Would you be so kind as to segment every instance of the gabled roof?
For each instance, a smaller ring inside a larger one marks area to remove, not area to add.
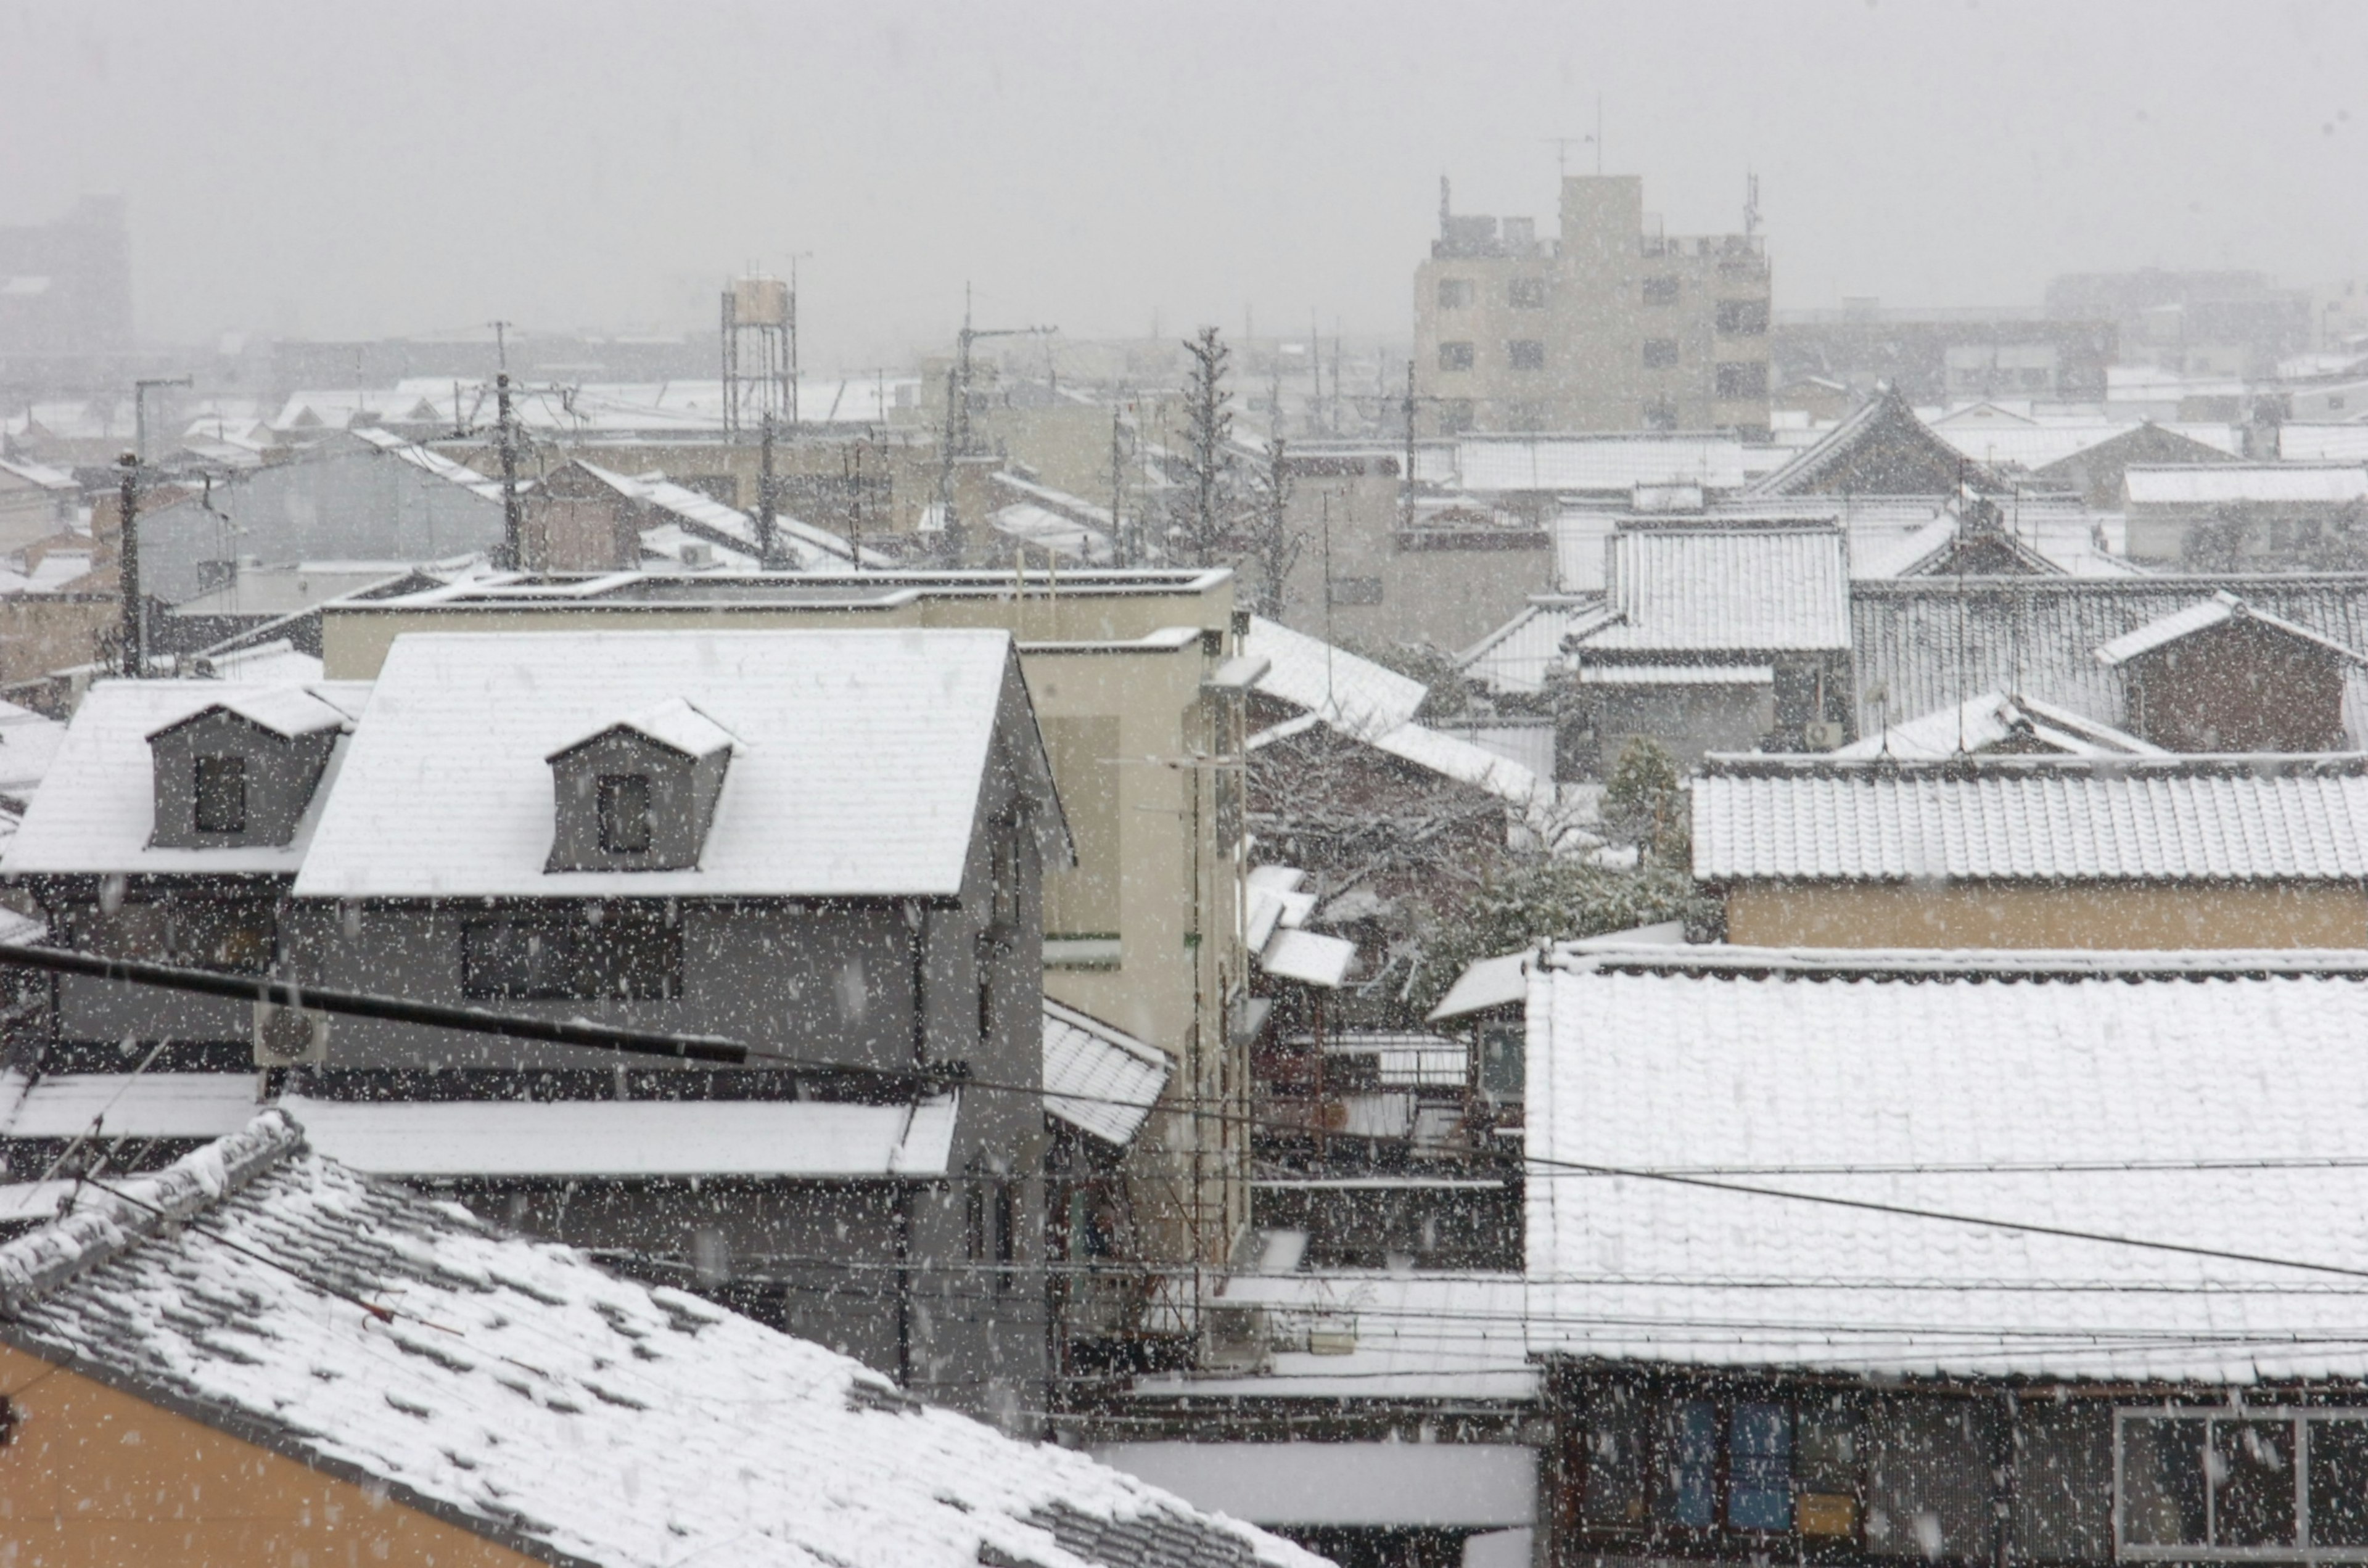
[[[1529,1004],[1527,1256],[1533,1349],[1621,1359],[1883,1374],[2186,1381],[2209,1384],[2368,1376],[2368,1339],[2354,1280],[2302,1268],[2040,1233],[2028,1225],[2355,1269],[2368,1251],[2368,1169],[2347,1158],[2368,1102],[2368,970],[2358,954],[2067,955],[1816,954],[1706,948],[1564,957],[1537,977]],[[1881,1205],[1848,1209],[1777,1194]]]
[[[690,758],[700,759],[734,747],[735,736],[680,696],[663,699],[624,718],[602,724],[555,749],[546,760],[553,761],[604,736],[620,731],[631,732]]]
[[[1257,683],[1258,691],[1357,733],[1382,733],[1413,719],[1429,693],[1426,685],[1364,657],[1263,617],[1254,617],[1241,647],[1244,656],[1269,660],[1269,670]]]
[[[1084,1013],[1046,997],[1043,1003],[1043,1061],[1044,1108],[1048,1113],[1117,1147],[1124,1147],[1135,1138],[1175,1070],[1176,1060],[1166,1052]]]
[[[351,689],[323,682],[312,687],[217,680],[114,680],[94,683],[78,707],[17,832],[0,857],[0,874],[211,873],[295,872],[313,835],[347,744],[341,742],[289,845],[202,848],[155,847],[149,845],[154,827],[154,761],[149,738],[210,710],[237,704],[323,728],[344,723]],[[296,717],[278,712],[283,703]]]
[[[1110,1568],[1319,1568],[1321,1560],[1262,1532],[1216,1517],[1071,1450],[1012,1441],[962,1415],[921,1407],[858,1363],[680,1292],[610,1277],[571,1248],[499,1235],[458,1208],[373,1183],[306,1149],[293,1122],[272,1111],[157,1176],[85,1185],[68,1216],[0,1246],[0,1336],[11,1345],[543,1561],[634,1568],[889,1562],[962,1568],[986,1563],[1099,1563]]]
[[[2168,751],[2109,725],[2060,707],[2011,694],[1990,692],[1897,724],[1824,755],[1836,760],[1868,760],[1886,756],[1901,760],[1933,760],[2015,747],[2071,756],[2165,756]]]
[[[1002,631],[905,629],[406,634],[393,643],[296,885],[300,896],[577,896],[609,889],[643,896],[954,896],[962,886],[979,804],[993,766],[1013,767],[1051,855],[1069,848],[1009,635]],[[617,715],[679,699],[735,739],[736,753],[697,869],[544,872],[552,830],[549,755]]]
[[[289,739],[346,726],[345,713],[300,687],[257,687],[248,690],[233,686],[216,688],[229,693],[201,709],[152,731],[147,738],[153,740],[215,712],[231,714],[263,731]]]
[[[1746,495],[1857,494],[1929,495],[1952,494],[1969,488],[1982,493],[2004,494],[2009,487],[1924,425],[1896,388],[1887,385],[1780,470],[1748,486]]]
[[[2095,658],[2109,668],[2116,668],[2142,655],[2208,630],[2236,622],[2248,622],[2321,648],[2357,665],[2368,665],[2368,654],[2259,608],[2224,588],[2208,598],[2139,627],[2096,648]]]
[[[1691,787],[1693,870],[1699,879],[2103,881],[2355,881],[2368,876],[2368,756],[2317,757],[1957,758],[1941,763],[1723,757],[1713,758]]]
[[[1601,653],[1645,655],[1730,652],[1828,651],[1850,647],[1850,590],[1845,534],[1831,523],[1750,525],[1717,524],[1622,525],[1607,541],[1606,622],[1573,631],[1565,644],[1584,659]]]

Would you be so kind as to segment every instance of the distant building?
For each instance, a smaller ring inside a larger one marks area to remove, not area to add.
[[[45,363],[63,364],[88,356],[129,349],[132,339],[131,274],[124,200],[120,196],[85,196],[64,217],[45,224],[0,226],[0,381],[17,378]]]
[[[1891,308],[1872,300],[1854,300],[1837,309],[1789,309],[1777,313],[1770,343],[1774,372],[1788,393],[1786,406],[1831,409],[1829,388],[1841,387],[1863,396],[1883,382],[1895,386],[1918,405],[1994,398],[2097,401],[2105,396],[2106,368],[2115,360],[2116,335],[2110,321],[2050,319],[2040,310],[2007,308]]]
[[[1430,434],[1520,431],[1736,430],[1762,440],[1770,424],[1770,270],[1763,242],[1756,233],[1701,237],[1667,237],[1645,212],[1643,181],[1636,176],[1567,176],[1562,181],[1559,239],[1540,240],[1532,220],[1454,214],[1442,200],[1440,234],[1416,272],[1415,365],[1417,427]]]
[[[2317,347],[2310,290],[2279,288],[2263,273],[2249,271],[2186,272],[2147,268],[2125,273],[2069,274],[2054,278],[2046,290],[2046,312],[2055,321],[2111,321],[2118,335],[2118,363],[2156,367],[2191,376],[2268,377],[2284,357]]]
[[[2166,564],[2181,563],[2218,569],[2318,565],[2322,553],[2345,549],[2368,510],[2368,462],[2238,462],[2202,465],[2184,460],[2177,466],[2126,464],[2123,472],[2128,553],[2134,560]]]

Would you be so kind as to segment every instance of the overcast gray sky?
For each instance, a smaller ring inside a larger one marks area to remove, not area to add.
[[[1759,173],[1780,308],[1871,294],[1901,305],[2032,302],[2056,271],[2143,266],[2263,267],[2299,284],[2368,269],[2368,6],[2354,4],[1827,0],[1718,4],[321,4],[319,0],[0,0],[0,223],[49,219],[85,188],[130,195],[141,328],[174,339],[242,328],[333,336],[438,331],[504,316],[537,325],[707,330],[721,279],[751,261],[779,270],[802,251],[809,364],[893,362],[956,324],[966,278],[993,323],[1047,322],[1080,336],[1256,318],[1260,330],[1408,331],[1411,270],[1434,228],[1439,175],[1453,176],[1459,209],[1553,216],[1555,136],[1589,134],[1602,97],[1607,171],[1640,174],[1672,233],[1737,227],[1747,169]]]

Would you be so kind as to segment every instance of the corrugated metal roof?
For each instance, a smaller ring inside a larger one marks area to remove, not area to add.
[[[2132,955],[2000,975],[1913,957],[1819,974],[1784,954],[1727,949],[1723,968],[1666,949],[1631,960],[1596,954],[1538,975],[1529,1004],[1527,1302],[1532,1351],[1691,1364],[1836,1369],[1856,1377],[1890,1373],[2253,1381],[2368,1376],[2357,1283],[2312,1270],[2100,1240],[2109,1236],[2349,1268],[2368,1252],[2368,1169],[2348,1160],[2368,1104],[2368,977],[2128,965]]]
[[[2368,759],[2089,759],[2020,757],[1937,763],[1714,761],[1691,786],[1694,869],[1698,878],[1871,881],[1934,878],[2016,880],[2354,880],[2368,876]]]
[[[1599,630],[1579,634],[1584,649],[1652,653],[1729,651],[1815,651],[1846,649],[1850,643],[1850,598],[1845,535],[1835,526],[1713,526],[1623,527],[1611,540],[1606,603],[1615,619]]]

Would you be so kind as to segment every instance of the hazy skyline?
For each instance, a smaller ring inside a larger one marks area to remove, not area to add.
[[[2338,5],[1908,3],[1850,0],[1781,5],[1133,6],[1056,4],[857,10],[761,5],[339,7],[0,0],[0,222],[48,222],[91,188],[129,196],[140,331],[170,341],[241,330],[328,338],[461,330],[500,315],[533,327],[711,331],[715,289],[741,267],[801,267],[809,366],[895,364],[958,325],[966,278],[985,324],[1050,323],[1078,337],[1256,320],[1260,332],[1406,333],[1412,271],[1434,232],[1440,175],[1452,177],[1459,210],[1554,217],[1556,137],[1590,134],[1602,97],[1606,172],[1637,174],[1672,233],[1739,227],[1747,170],[1759,175],[1779,308],[1834,305],[1846,294],[1916,305],[2032,304],[2056,272],[2150,266],[2258,267],[2298,285],[2368,271],[2368,122],[2356,80],[2368,53],[2368,7]],[[1593,146],[1570,148],[1573,172],[1594,168]]]

